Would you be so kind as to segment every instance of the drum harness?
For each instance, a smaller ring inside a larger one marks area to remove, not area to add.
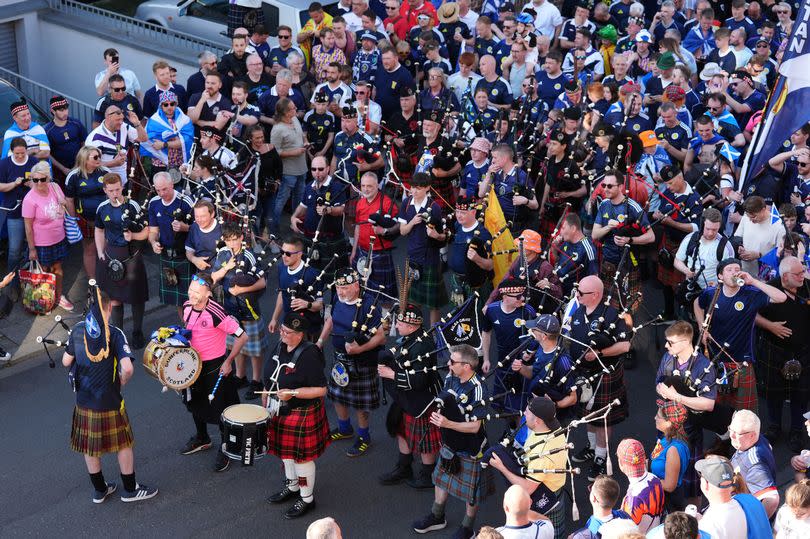
[[[279,341],[273,354],[272,358],[277,364],[269,378],[271,382],[270,390],[267,394],[268,398],[266,407],[269,413],[271,418],[280,415],[286,415],[290,413],[291,409],[286,402],[280,401],[276,396],[281,389],[278,383],[278,378],[283,367],[290,370],[294,369],[299,358],[304,351],[315,345],[306,341],[302,341],[293,353],[292,357],[288,363],[281,363],[280,358],[281,347],[283,343]]]

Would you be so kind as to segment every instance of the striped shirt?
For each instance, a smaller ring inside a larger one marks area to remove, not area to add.
[[[109,163],[116,158],[121,150],[126,151],[130,144],[136,142],[138,135],[137,130],[133,127],[126,124],[122,123],[118,131],[114,133],[108,130],[104,122],[103,122],[91,132],[85,141],[85,145],[96,147],[100,150],[102,155],[101,164],[110,169],[110,172],[118,174],[122,181],[122,185],[126,185],[128,177],[125,162],[117,166],[110,166]]]

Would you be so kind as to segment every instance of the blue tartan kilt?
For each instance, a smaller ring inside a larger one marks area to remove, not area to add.
[[[368,281],[368,287],[371,291],[380,290],[385,294],[394,297],[398,297],[398,285],[396,279],[396,270],[391,250],[374,250],[372,260],[372,271]],[[358,248],[357,261],[361,257],[368,257],[368,251]],[[357,267],[355,262],[355,268]]]
[[[257,321],[240,321],[240,324],[244,330],[247,336],[247,340],[241,351],[242,354],[251,357],[262,357],[264,360],[264,355],[270,346],[270,341],[264,320],[261,316]],[[235,340],[234,335],[227,335],[227,347],[231,348]]]
[[[331,375],[327,374],[327,386],[329,398],[337,404],[363,411],[370,411],[380,407],[380,384],[376,364],[368,366],[355,362],[354,364],[344,363],[349,374],[349,383],[344,388],[336,384]]]
[[[435,486],[447,492],[452,496],[471,505],[476,505],[494,493],[494,475],[491,467],[481,468],[482,459],[463,455],[458,455],[460,462],[460,468],[458,472],[452,475],[442,470],[440,463],[435,466],[432,479]]]
[[[64,239],[54,245],[46,246],[37,246],[36,249],[38,259],[41,265],[46,266],[50,266],[57,262],[60,262],[68,256],[69,245],[68,240]]]

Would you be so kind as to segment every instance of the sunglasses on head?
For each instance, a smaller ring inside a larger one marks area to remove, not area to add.
[[[192,282],[195,282],[201,285],[208,287],[209,285],[207,281],[196,274],[191,277]]]

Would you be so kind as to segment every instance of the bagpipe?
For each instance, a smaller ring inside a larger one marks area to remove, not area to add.
[[[700,268],[696,271],[692,277],[688,277],[681,281],[675,289],[675,298],[678,303],[685,307],[690,307],[703,291],[699,283],[702,276],[706,268],[705,264],[701,263]]]

